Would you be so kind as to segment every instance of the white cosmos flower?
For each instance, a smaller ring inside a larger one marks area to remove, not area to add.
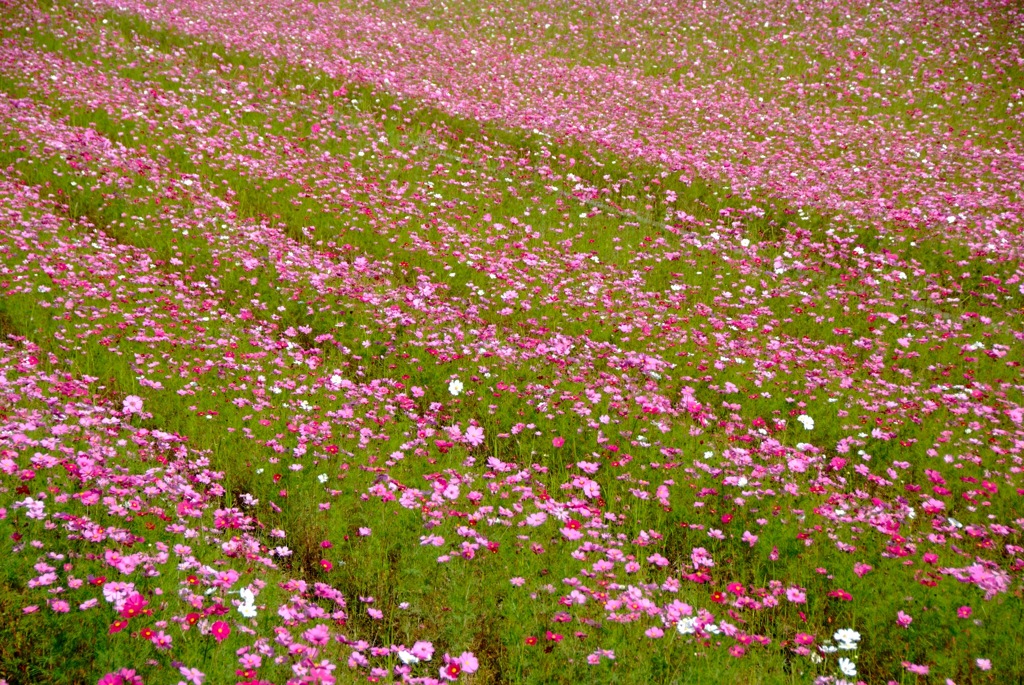
[[[857,675],[856,664],[848,658],[841,657],[838,662],[840,671],[846,676],[852,677]]]
[[[805,430],[813,430],[814,426],[814,422],[813,418],[806,414],[802,414],[795,419],[803,426]]]
[[[460,380],[456,379],[449,382],[448,389],[451,395],[457,396],[461,393],[464,388],[463,384]]]
[[[421,660],[411,653],[407,651],[402,650],[397,653],[398,658],[402,661],[403,664],[410,665],[416,664]]]
[[[238,607],[238,611],[246,618],[255,618],[257,614],[257,610],[254,602],[255,600],[255,596],[251,589],[247,587],[242,589],[238,592],[244,603]]]
[[[329,480],[327,479],[329,478],[327,474],[319,474],[318,477],[317,477],[320,483],[325,483]]]
[[[677,631],[683,635],[690,635],[696,633],[696,627],[697,619],[693,617],[684,617],[677,624]]]
[[[850,629],[840,629],[835,632],[833,639],[837,642],[840,649],[847,650],[853,650],[857,649],[857,644],[861,638],[860,632]]]

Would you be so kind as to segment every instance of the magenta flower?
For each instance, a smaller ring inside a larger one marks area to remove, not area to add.
[[[215,621],[211,627],[211,632],[217,642],[221,642],[228,638],[231,632],[231,628],[229,624],[223,621]]]

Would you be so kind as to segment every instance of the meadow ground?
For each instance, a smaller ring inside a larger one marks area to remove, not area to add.
[[[0,0],[0,683],[194,683],[1001,683],[1024,682],[1024,378],[1024,201],[1024,15],[1018,2],[945,0],[666,2],[391,0]]]

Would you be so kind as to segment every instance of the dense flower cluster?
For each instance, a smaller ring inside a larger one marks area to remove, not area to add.
[[[404,15],[350,3],[89,0],[78,6],[27,2],[12,8],[0,42],[0,331],[0,552],[18,581],[19,625],[79,616],[121,661],[89,676],[105,685],[147,682],[289,683],[498,681],[547,669],[628,670],[648,682],[670,679],[665,665],[719,654],[738,664],[751,652],[825,681],[1019,668],[996,652],[1000,617],[1015,616],[1024,565],[1022,360],[1019,153],[1003,123],[1019,121],[1019,94],[1000,99],[1019,54],[1002,43],[977,73],[959,56],[945,76],[907,47],[895,73],[875,65],[882,38],[855,39],[868,21],[861,13],[836,27],[808,8],[798,51],[829,51],[818,72],[767,87],[759,97],[740,76],[708,79],[715,69],[788,58],[681,36],[738,21],[720,8],[678,19],[664,36],[640,28],[668,10],[657,2],[599,17],[582,33],[568,15],[536,8],[534,24],[512,33],[470,2],[455,3],[444,30],[434,28],[430,2]],[[966,29],[984,10],[964,5],[958,22],[934,28],[961,52],[997,41],[988,22]],[[760,5],[742,19],[782,46],[792,39]],[[985,135],[946,130],[966,125],[952,106],[985,108]],[[591,46],[610,37],[632,54],[604,63]],[[947,655],[942,630],[964,625],[962,653]],[[904,93],[912,64],[927,93]],[[875,13],[893,15],[907,3],[882,3]],[[928,114],[898,113],[918,102]]]

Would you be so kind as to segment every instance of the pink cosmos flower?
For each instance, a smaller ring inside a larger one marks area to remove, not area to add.
[[[215,621],[211,627],[211,632],[217,642],[221,642],[227,638],[231,634],[231,629],[229,624],[223,621]]]
[[[137,414],[142,412],[143,408],[143,399],[134,395],[129,395],[123,399],[123,410],[125,414]]]
[[[303,633],[303,638],[310,643],[318,646],[327,644],[330,640],[330,632],[327,626],[322,624],[317,624],[317,625]]]
[[[976,659],[976,663],[979,669],[983,671],[987,671],[991,670],[992,666],[990,659],[981,658]]]
[[[854,564],[854,572],[858,577],[862,577],[868,573],[873,570],[873,567],[867,564],[858,562]]]
[[[159,650],[167,650],[171,649],[173,640],[171,636],[159,630],[151,639],[152,644]]]
[[[957,617],[964,619],[969,618],[972,614],[972,608],[969,606],[960,606],[957,611]]]
[[[918,675],[927,675],[930,670],[930,666],[915,664],[907,661],[903,661],[902,664],[908,672]]]
[[[899,626],[903,628],[907,628],[912,622],[912,617],[902,611],[899,611],[897,617],[896,621]]]
[[[429,661],[432,657],[434,650],[432,643],[424,641],[418,641],[409,650],[411,654],[422,661]]]
[[[565,440],[562,436],[558,436],[552,439],[552,443],[553,447],[557,448],[561,448],[565,444]]]
[[[181,666],[178,670],[187,681],[196,685],[202,685],[202,683],[205,678],[205,674],[198,669]]]
[[[790,602],[800,604],[806,603],[806,593],[799,588],[791,587],[786,590],[786,597]]]

